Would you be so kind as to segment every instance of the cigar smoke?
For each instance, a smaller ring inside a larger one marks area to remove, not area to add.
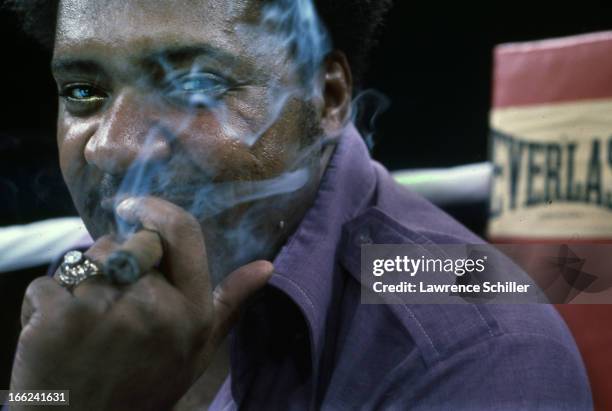
[[[375,146],[374,136],[376,128],[376,123],[380,115],[384,113],[390,106],[390,99],[383,94],[375,90],[365,90],[357,95],[353,100],[353,113],[352,120],[371,150]]]

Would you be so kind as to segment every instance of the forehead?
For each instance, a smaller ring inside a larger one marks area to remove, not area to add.
[[[90,51],[112,47],[114,51],[120,52],[123,47],[127,53],[136,49],[154,48],[160,43],[167,45],[174,43],[195,42],[205,42],[211,46],[223,49],[247,48],[245,36],[239,35],[238,25],[252,19],[255,9],[253,0],[238,0],[234,1],[220,0],[61,0],[59,6],[55,49],[56,53],[79,48]]]

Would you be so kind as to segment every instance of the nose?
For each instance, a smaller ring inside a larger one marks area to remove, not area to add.
[[[109,108],[105,112],[100,124],[85,146],[85,159],[90,164],[109,174],[118,175],[124,174],[135,160],[162,160],[170,156],[170,139],[167,132],[161,124],[159,117],[142,96],[131,90],[125,90],[114,97]]]

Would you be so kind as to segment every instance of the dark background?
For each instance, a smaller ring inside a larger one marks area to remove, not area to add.
[[[399,0],[390,15],[378,49],[373,53],[366,85],[387,95],[391,101],[390,109],[378,120],[374,157],[392,169],[448,166],[486,160],[487,154],[487,123],[491,88],[492,48],[498,43],[546,38],[612,28],[612,6],[612,2],[580,1],[567,6],[554,2],[522,3],[500,1],[495,4],[472,6]],[[58,171],[54,135],[56,102],[54,85],[48,69],[49,54],[19,31],[17,20],[6,11],[0,11],[0,32],[3,55],[0,66],[1,89],[0,118],[0,225],[23,223],[56,216],[75,214]]]

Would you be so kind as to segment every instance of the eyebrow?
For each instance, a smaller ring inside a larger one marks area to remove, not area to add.
[[[85,59],[70,57],[66,57],[64,58],[58,58],[53,60],[51,65],[51,69],[53,73],[64,72],[79,72],[98,73],[104,69],[95,60],[91,59]]]
[[[233,66],[243,66],[248,62],[244,58],[227,52],[208,44],[196,44],[198,45],[175,46],[165,47],[149,53],[142,59],[146,63],[153,65],[157,64],[161,61],[172,63],[180,63],[186,61],[191,61],[195,58],[201,56],[209,57],[223,64]]]
[[[160,67],[164,68],[166,64],[173,66],[192,62],[196,57],[204,56],[227,67],[232,67],[240,70],[249,69],[253,70],[252,63],[250,60],[222,50],[216,47],[206,44],[195,44],[191,45],[170,46],[158,48],[153,51],[149,51],[134,57],[135,63],[144,67]],[[85,57],[68,56],[54,58],[51,65],[53,73],[73,72],[98,74],[105,71],[104,65],[91,56]]]

